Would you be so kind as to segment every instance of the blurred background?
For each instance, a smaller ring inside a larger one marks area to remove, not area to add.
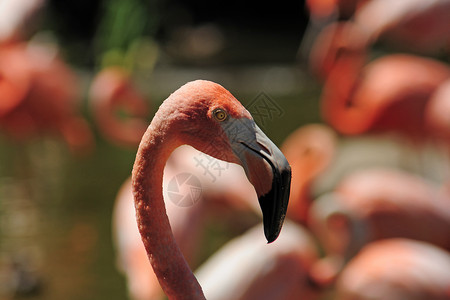
[[[228,1],[224,2],[144,0],[63,1],[53,0],[0,0],[0,299],[126,299],[128,295],[125,277],[117,269],[112,224],[114,201],[121,185],[130,175],[140,136],[162,101],[183,84],[194,79],[207,79],[221,84],[246,106],[269,137],[279,146],[299,127],[319,123],[332,137],[332,144],[318,143],[296,145],[291,152],[311,158],[317,150],[332,153],[318,158],[322,163],[305,182],[311,199],[332,192],[343,178],[355,171],[378,167],[394,169],[425,180],[440,199],[450,200],[450,101],[449,86],[450,1],[432,1],[419,9],[415,0],[398,1],[406,4],[398,8],[386,1],[285,1],[266,4],[260,1]],[[205,241],[195,264],[200,263],[229,240],[260,221],[256,214],[240,211],[239,221],[231,222],[229,216],[208,223]],[[319,257],[326,257],[326,238],[315,232]],[[301,216],[291,213],[301,226],[309,227],[306,209]],[[333,288],[326,287],[318,299],[334,299]],[[444,219],[438,230],[450,232],[450,219]],[[303,164],[298,174],[305,173],[314,166]],[[294,172],[293,186],[300,176]]]

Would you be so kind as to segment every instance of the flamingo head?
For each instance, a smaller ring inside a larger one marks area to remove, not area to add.
[[[291,171],[289,164],[283,154],[255,123],[251,115],[238,100],[231,95],[225,88],[213,82],[201,80],[197,80],[186,84],[170,96],[166,101],[170,101],[169,109],[161,117],[175,122],[169,127],[176,128],[179,139],[179,143],[188,144],[201,151],[216,158],[241,165],[256,191],[263,216],[264,233],[269,243],[274,241],[279,235],[286,213],[290,191]]]
[[[316,180],[331,163],[334,155],[337,141],[337,135],[333,130],[325,125],[317,124],[310,124],[301,127],[288,136],[281,146],[281,150],[289,161],[291,165],[294,180],[296,184],[291,186],[290,198],[291,198],[289,209],[287,215],[292,219],[302,223],[306,222],[312,195],[313,186]]]

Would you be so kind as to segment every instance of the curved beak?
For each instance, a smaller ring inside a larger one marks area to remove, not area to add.
[[[257,194],[263,217],[264,232],[268,243],[273,242],[278,236],[281,230],[286,214],[289,199],[291,176],[291,168],[285,157],[275,144],[266,136],[253,120],[249,119],[233,120],[239,124],[239,128],[224,128],[230,140],[233,151],[240,161],[250,182],[254,187]]]

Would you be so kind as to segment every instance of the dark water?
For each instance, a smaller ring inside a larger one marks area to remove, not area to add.
[[[23,144],[13,143],[5,137],[0,140],[0,268],[0,299],[10,299],[14,292],[19,299],[59,300],[64,299],[91,300],[98,299],[127,299],[125,280],[115,267],[115,255],[111,235],[111,216],[114,199],[121,184],[130,174],[136,150],[119,149],[97,136],[95,151],[83,157],[74,157],[62,142],[47,137]],[[246,85],[240,80],[233,80],[233,74],[227,74],[225,84],[246,106],[261,97],[260,93],[279,108],[276,115],[264,117],[260,125],[277,145],[294,129],[303,124],[318,121],[318,88],[312,81],[308,82],[303,77],[298,79],[295,74],[291,77],[299,80],[298,86],[294,83],[288,92],[282,88],[261,87],[258,82]],[[210,243],[204,247],[205,257],[229,238],[238,233],[239,229],[229,228],[219,221],[209,229]],[[215,73],[195,73],[166,82],[166,88],[175,90],[181,82],[196,78],[222,78]],[[157,107],[170,92],[149,86],[153,106]]]
[[[1,240],[2,270],[13,262],[22,266],[6,275],[12,277],[23,272],[28,279],[23,279],[20,284],[15,283],[4,287],[3,296],[7,299],[8,290],[19,285],[21,294],[33,299],[124,299],[125,293],[122,279],[115,270],[110,223],[113,200],[118,186],[128,174],[133,160],[133,153],[119,150],[99,141],[95,153],[85,158],[73,158],[62,143],[52,140],[42,140],[22,147],[18,154],[15,147],[2,142],[2,150],[12,150],[2,156],[2,162],[13,158],[11,169],[2,169],[1,190]]]

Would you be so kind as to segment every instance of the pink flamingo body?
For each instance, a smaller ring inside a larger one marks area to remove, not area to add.
[[[165,211],[162,190],[162,181],[164,165],[172,151],[179,146],[186,143],[214,157],[242,165],[250,181],[254,186],[263,211],[264,232],[268,240],[272,241],[278,236],[286,209],[289,191],[290,171],[287,162],[281,153],[256,126],[247,110],[227,91],[219,85],[206,81],[196,81],[187,84],[171,95],[160,107],[148,129],[144,135],[139,148],[133,170],[133,187],[138,225],[144,245],[148,253],[151,264],[165,293],[172,299],[205,299],[201,289],[174,240]],[[231,141],[228,134],[230,129],[236,134]]]
[[[393,2],[388,0],[371,0],[355,13],[354,22],[362,28],[367,36],[370,43],[373,43],[378,40],[385,39],[392,43],[405,49],[429,53],[435,52],[444,49],[449,50],[450,42],[450,35],[448,29],[450,26],[450,0],[438,0],[422,1],[418,0],[398,1]]]
[[[427,243],[405,239],[389,239],[371,243],[363,248],[360,253],[349,262],[340,275],[336,284],[337,300],[365,299],[420,300],[424,299],[437,300],[450,299],[450,254],[438,247]]]
[[[309,270],[318,258],[317,249],[311,234],[301,227],[291,222],[286,222],[276,244],[267,245],[262,236],[261,228],[258,226],[251,229],[242,235],[230,241],[196,270],[196,274],[208,299],[220,300],[231,299],[240,300],[261,299],[303,299],[308,300],[317,299],[319,294],[309,276]]]
[[[362,246],[371,241],[388,238],[401,237],[425,241],[450,250],[450,203],[448,197],[439,192],[438,186],[426,181],[421,178],[404,172],[387,169],[369,169],[355,172],[343,179],[333,194],[321,196],[313,205],[310,212],[311,227],[331,256],[336,255],[344,258],[348,258],[355,254]]]

